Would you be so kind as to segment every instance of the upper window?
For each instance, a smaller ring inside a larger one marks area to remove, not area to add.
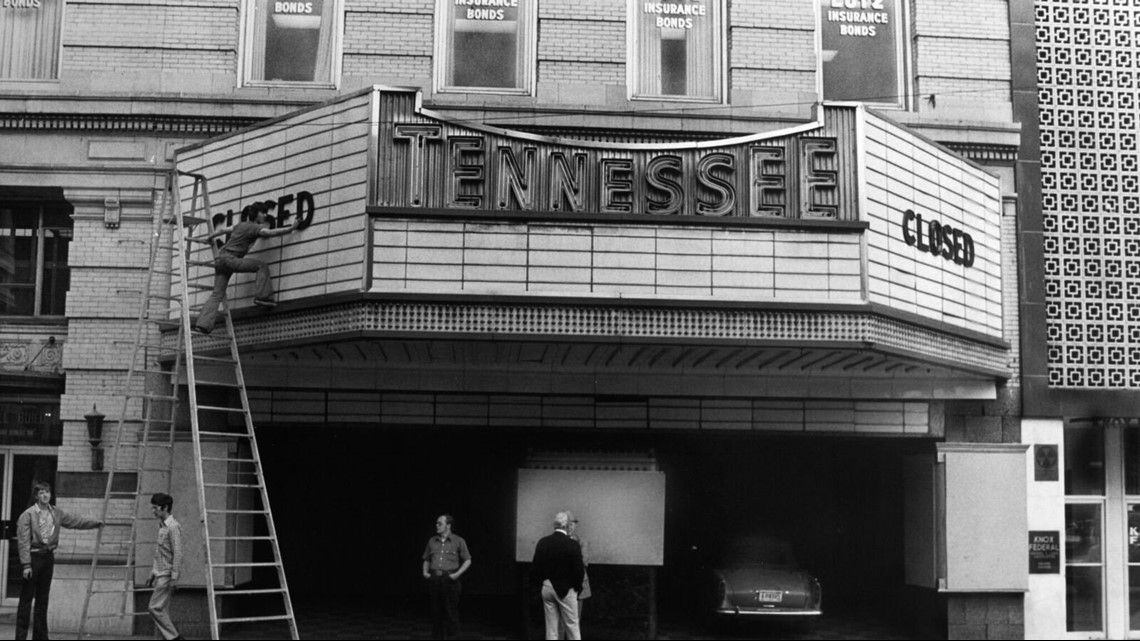
[[[63,316],[69,281],[68,252],[72,234],[71,206],[65,203],[21,202],[6,202],[0,199],[0,315],[37,316]]]
[[[692,0],[680,3],[665,3],[629,0],[629,33],[628,78],[631,99],[679,99],[720,102],[724,92],[723,53],[725,39],[723,31],[724,0]]]
[[[246,41],[245,52],[246,80],[250,82],[282,82],[335,84],[337,56],[339,42],[341,5],[340,0],[247,0]]]
[[[0,80],[58,80],[62,21],[64,0],[4,0],[0,5]]]
[[[821,0],[821,14],[823,95],[825,99],[836,101],[854,101],[902,107],[905,103],[905,92],[903,68],[903,15],[899,0]]]
[[[500,93],[532,94],[535,43],[536,0],[440,0],[437,27],[436,85],[439,91],[490,91]]]

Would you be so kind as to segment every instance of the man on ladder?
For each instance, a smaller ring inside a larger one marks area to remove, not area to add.
[[[270,229],[266,209],[259,208],[254,221],[241,222],[236,225],[217,229],[208,235],[211,240],[226,235],[230,237],[218,252],[215,261],[215,279],[213,292],[205,304],[194,326],[194,330],[207,335],[213,330],[219,305],[225,298],[229,280],[233,273],[256,272],[256,285],[254,304],[265,307],[272,307],[276,305],[268,266],[262,261],[244,258],[258,238],[281,236],[295,231],[302,218],[296,217],[292,226]]]

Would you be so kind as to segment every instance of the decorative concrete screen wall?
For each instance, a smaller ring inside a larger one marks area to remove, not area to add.
[[[869,301],[1000,339],[1002,330],[1000,217],[1000,186],[997,178],[937,145],[870,113],[864,119],[866,220],[871,224],[867,234]]]
[[[270,263],[279,300],[284,301],[348,291],[360,291],[365,270],[367,225],[366,210],[374,99],[370,90],[178,151],[176,157],[178,169],[207,176],[212,214],[225,216],[228,223],[239,223],[243,211],[250,212],[261,204],[278,220],[283,210],[288,210],[283,224],[291,224],[298,213],[308,219],[308,226],[297,233],[259,241],[249,256]],[[252,306],[253,274],[236,274],[231,280],[229,299],[235,307]],[[214,281],[212,268],[191,269],[191,282],[209,285]],[[190,205],[190,182],[182,182],[183,211]],[[198,259],[207,260],[210,250],[203,245]],[[194,293],[200,303],[209,292]]]

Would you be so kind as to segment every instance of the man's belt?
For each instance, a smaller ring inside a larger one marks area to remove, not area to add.
[[[434,576],[445,576],[449,575],[455,571],[453,570],[436,570],[434,569],[429,572]]]

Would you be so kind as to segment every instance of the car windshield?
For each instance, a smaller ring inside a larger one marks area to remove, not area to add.
[[[736,565],[796,566],[796,562],[790,544],[778,540],[749,538],[731,541],[724,547],[720,556],[723,563]]]

